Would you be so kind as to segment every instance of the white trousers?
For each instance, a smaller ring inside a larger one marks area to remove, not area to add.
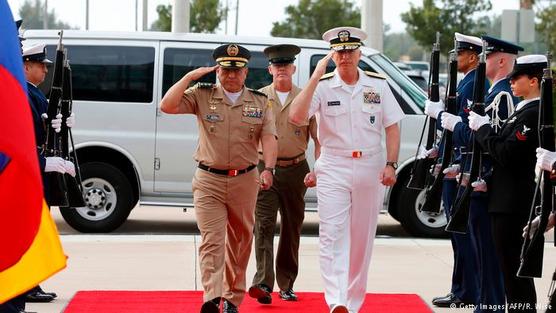
[[[384,156],[380,153],[360,158],[351,158],[323,153],[315,164],[315,170],[317,177],[318,210],[320,219],[319,234],[320,263],[321,273],[325,287],[325,300],[330,307],[335,304],[341,304],[346,306],[350,312],[358,312],[363,303],[366,292],[367,277],[376,230],[378,214],[383,204],[385,187],[379,182],[379,175],[385,164]]]

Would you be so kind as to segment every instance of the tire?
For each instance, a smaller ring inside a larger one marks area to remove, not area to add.
[[[410,177],[408,174],[402,183],[398,198],[396,202],[398,207],[396,208],[400,218],[400,222],[405,230],[413,236],[431,238],[443,238],[448,236],[448,233],[444,230],[447,223],[447,219],[441,203],[441,211],[438,213],[421,212],[419,208],[424,200],[425,191],[410,189],[406,187]]]
[[[89,162],[81,165],[81,169],[82,183],[84,191],[84,198],[87,206],[75,208],[65,207],[60,209],[61,214],[64,219],[71,227],[80,232],[87,233],[101,233],[112,232],[123,224],[128,217],[134,205],[132,188],[130,183],[126,176],[118,169],[110,164],[99,162]]]

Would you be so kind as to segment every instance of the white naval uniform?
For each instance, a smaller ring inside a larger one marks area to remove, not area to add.
[[[383,129],[400,121],[404,116],[385,79],[370,76],[358,68],[359,76],[358,82],[353,86],[347,86],[335,70],[334,77],[320,81],[313,96],[308,116],[316,115],[318,124],[318,137],[322,147],[321,155],[314,167],[317,178],[317,189],[319,218],[320,256],[321,273],[325,286],[325,298],[329,306],[340,304],[347,306],[350,312],[358,312],[365,297],[368,271],[376,229],[378,214],[383,203],[385,187],[379,182],[379,175],[386,162],[381,143]]]

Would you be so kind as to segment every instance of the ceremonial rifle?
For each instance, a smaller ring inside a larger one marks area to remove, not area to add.
[[[540,172],[537,178],[537,185],[531,206],[528,228],[522,247],[520,258],[520,266],[517,273],[517,277],[542,277],[544,243],[545,241],[544,235],[548,222],[549,215],[554,210],[554,193],[551,178],[551,171],[545,171]],[[539,114],[539,142],[541,147],[550,151],[555,151],[555,137],[554,132],[553,109],[552,87],[553,81],[550,65],[551,57],[550,53],[547,54],[548,66],[544,70],[541,85],[541,92]],[[537,215],[541,215],[538,227],[532,236],[530,236],[531,228],[531,224]],[[540,203],[537,207],[537,195],[540,190],[542,194],[540,199]]]
[[[52,121],[60,112],[61,106],[63,79],[64,54],[62,41],[63,31],[61,30],[59,34],[59,41],[56,52],[56,56],[54,66],[54,71],[47,110],[46,129],[46,144],[45,157],[62,157],[61,144],[61,137],[51,126]],[[67,190],[67,186],[64,174],[55,172],[45,172],[46,181],[48,185],[45,195],[46,200],[49,206],[68,206]]]
[[[465,234],[467,231],[469,216],[470,201],[473,190],[472,182],[475,182],[480,176],[482,154],[479,143],[475,139],[475,135],[473,131],[470,140],[472,142],[471,163],[469,171],[469,176],[468,180],[464,171],[464,164],[462,164],[461,185],[465,187],[462,193],[458,192],[459,197],[456,197],[452,211],[451,217],[446,227],[446,231]],[[477,114],[481,115],[485,115],[485,106],[484,102],[485,96],[486,68],[486,54],[483,52],[486,51],[486,41],[483,40],[482,49],[483,53],[481,55],[474,82],[473,97],[473,101],[471,110]]]
[[[424,128],[427,127],[427,122],[425,122],[417,150],[416,160],[413,165],[410,179],[407,186],[408,188],[421,190],[425,188],[431,176],[430,169],[436,162],[436,156],[428,156],[424,158],[417,158],[419,154],[424,133]],[[439,34],[437,31],[436,36],[436,41],[433,45],[430,62],[429,88],[428,89],[430,102],[439,102],[439,58],[440,54],[439,43]],[[435,144],[436,126],[436,119],[427,116],[428,126],[428,130],[426,146],[425,147],[427,151],[431,150]]]

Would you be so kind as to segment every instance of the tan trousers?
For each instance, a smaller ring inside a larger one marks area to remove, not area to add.
[[[197,169],[193,181],[193,192],[196,217],[202,240],[199,250],[201,280],[204,290],[204,302],[208,301],[218,297],[223,297],[238,307],[244,298],[246,287],[246,269],[250,255],[253,237],[254,215],[257,194],[259,187],[259,175],[256,169],[244,174],[234,177],[220,175]]]

